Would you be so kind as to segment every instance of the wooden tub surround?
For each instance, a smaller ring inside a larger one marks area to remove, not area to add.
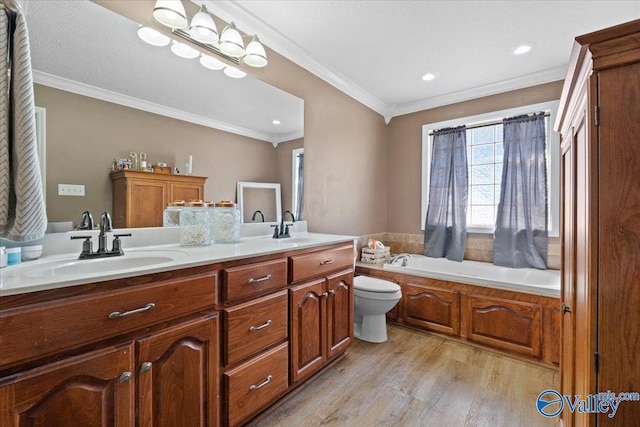
[[[358,265],[355,273],[393,281],[401,286],[403,296],[397,306],[387,315],[388,319],[400,324],[428,331],[446,334],[464,340],[490,347],[527,360],[538,362],[554,367],[558,367],[559,359],[561,310],[559,298],[433,279],[383,270],[379,267]]]
[[[199,266],[108,281],[0,297],[0,427],[13,427],[29,425],[64,426],[233,426],[245,424],[344,355],[353,340],[353,281],[355,252],[353,241],[344,241]]]

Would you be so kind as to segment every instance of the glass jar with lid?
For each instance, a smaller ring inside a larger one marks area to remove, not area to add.
[[[207,246],[211,244],[211,232],[210,221],[211,215],[210,210],[203,201],[192,201],[186,203],[184,208],[180,212],[180,246]]]
[[[240,241],[240,224],[241,223],[240,212],[235,203],[228,201],[222,201],[214,204],[213,212],[212,225],[213,237],[213,241],[216,243],[235,243]]]
[[[179,200],[180,201],[175,201],[168,204],[163,213],[163,226],[165,227],[180,226],[180,212],[184,209],[185,205],[185,201]]]

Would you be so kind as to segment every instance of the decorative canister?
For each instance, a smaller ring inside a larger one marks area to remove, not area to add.
[[[210,209],[206,207],[205,203],[200,200],[195,202],[187,202],[184,207],[180,212],[180,218],[179,222],[180,232],[180,246],[207,246],[211,244],[211,236],[210,217],[211,219]]]
[[[236,206],[236,204],[230,201],[223,201],[216,203],[213,209],[212,227],[213,233],[213,241],[216,243],[235,243],[240,241],[240,225],[241,221],[239,209]]]
[[[175,201],[168,204],[167,208],[163,211],[163,226],[165,227],[180,226],[180,212],[184,209],[185,205],[185,201]]]

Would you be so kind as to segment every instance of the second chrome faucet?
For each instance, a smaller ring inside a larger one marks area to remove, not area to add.
[[[98,236],[98,250],[94,252],[91,240],[93,236],[71,236],[71,240],[80,239],[84,239],[82,251],[78,259],[86,259],[104,257],[119,256],[124,255],[121,244],[120,237],[126,237],[131,236],[131,233],[118,234],[114,234],[111,251],[107,249],[107,232],[113,231],[112,222],[110,214],[106,211],[102,213],[100,220],[100,232]],[[84,211],[81,222],[83,229],[93,229],[93,220],[89,211]]]

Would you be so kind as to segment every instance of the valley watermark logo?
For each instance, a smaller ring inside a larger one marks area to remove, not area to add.
[[[636,392],[625,392],[617,394],[611,391],[603,392],[597,394],[584,396],[576,395],[563,395],[557,391],[552,389],[547,389],[539,394],[536,401],[536,407],[538,411],[542,416],[550,418],[557,416],[566,408],[573,413],[598,413],[607,414],[608,418],[613,418],[617,412],[621,402],[626,401],[640,401],[640,393]]]

